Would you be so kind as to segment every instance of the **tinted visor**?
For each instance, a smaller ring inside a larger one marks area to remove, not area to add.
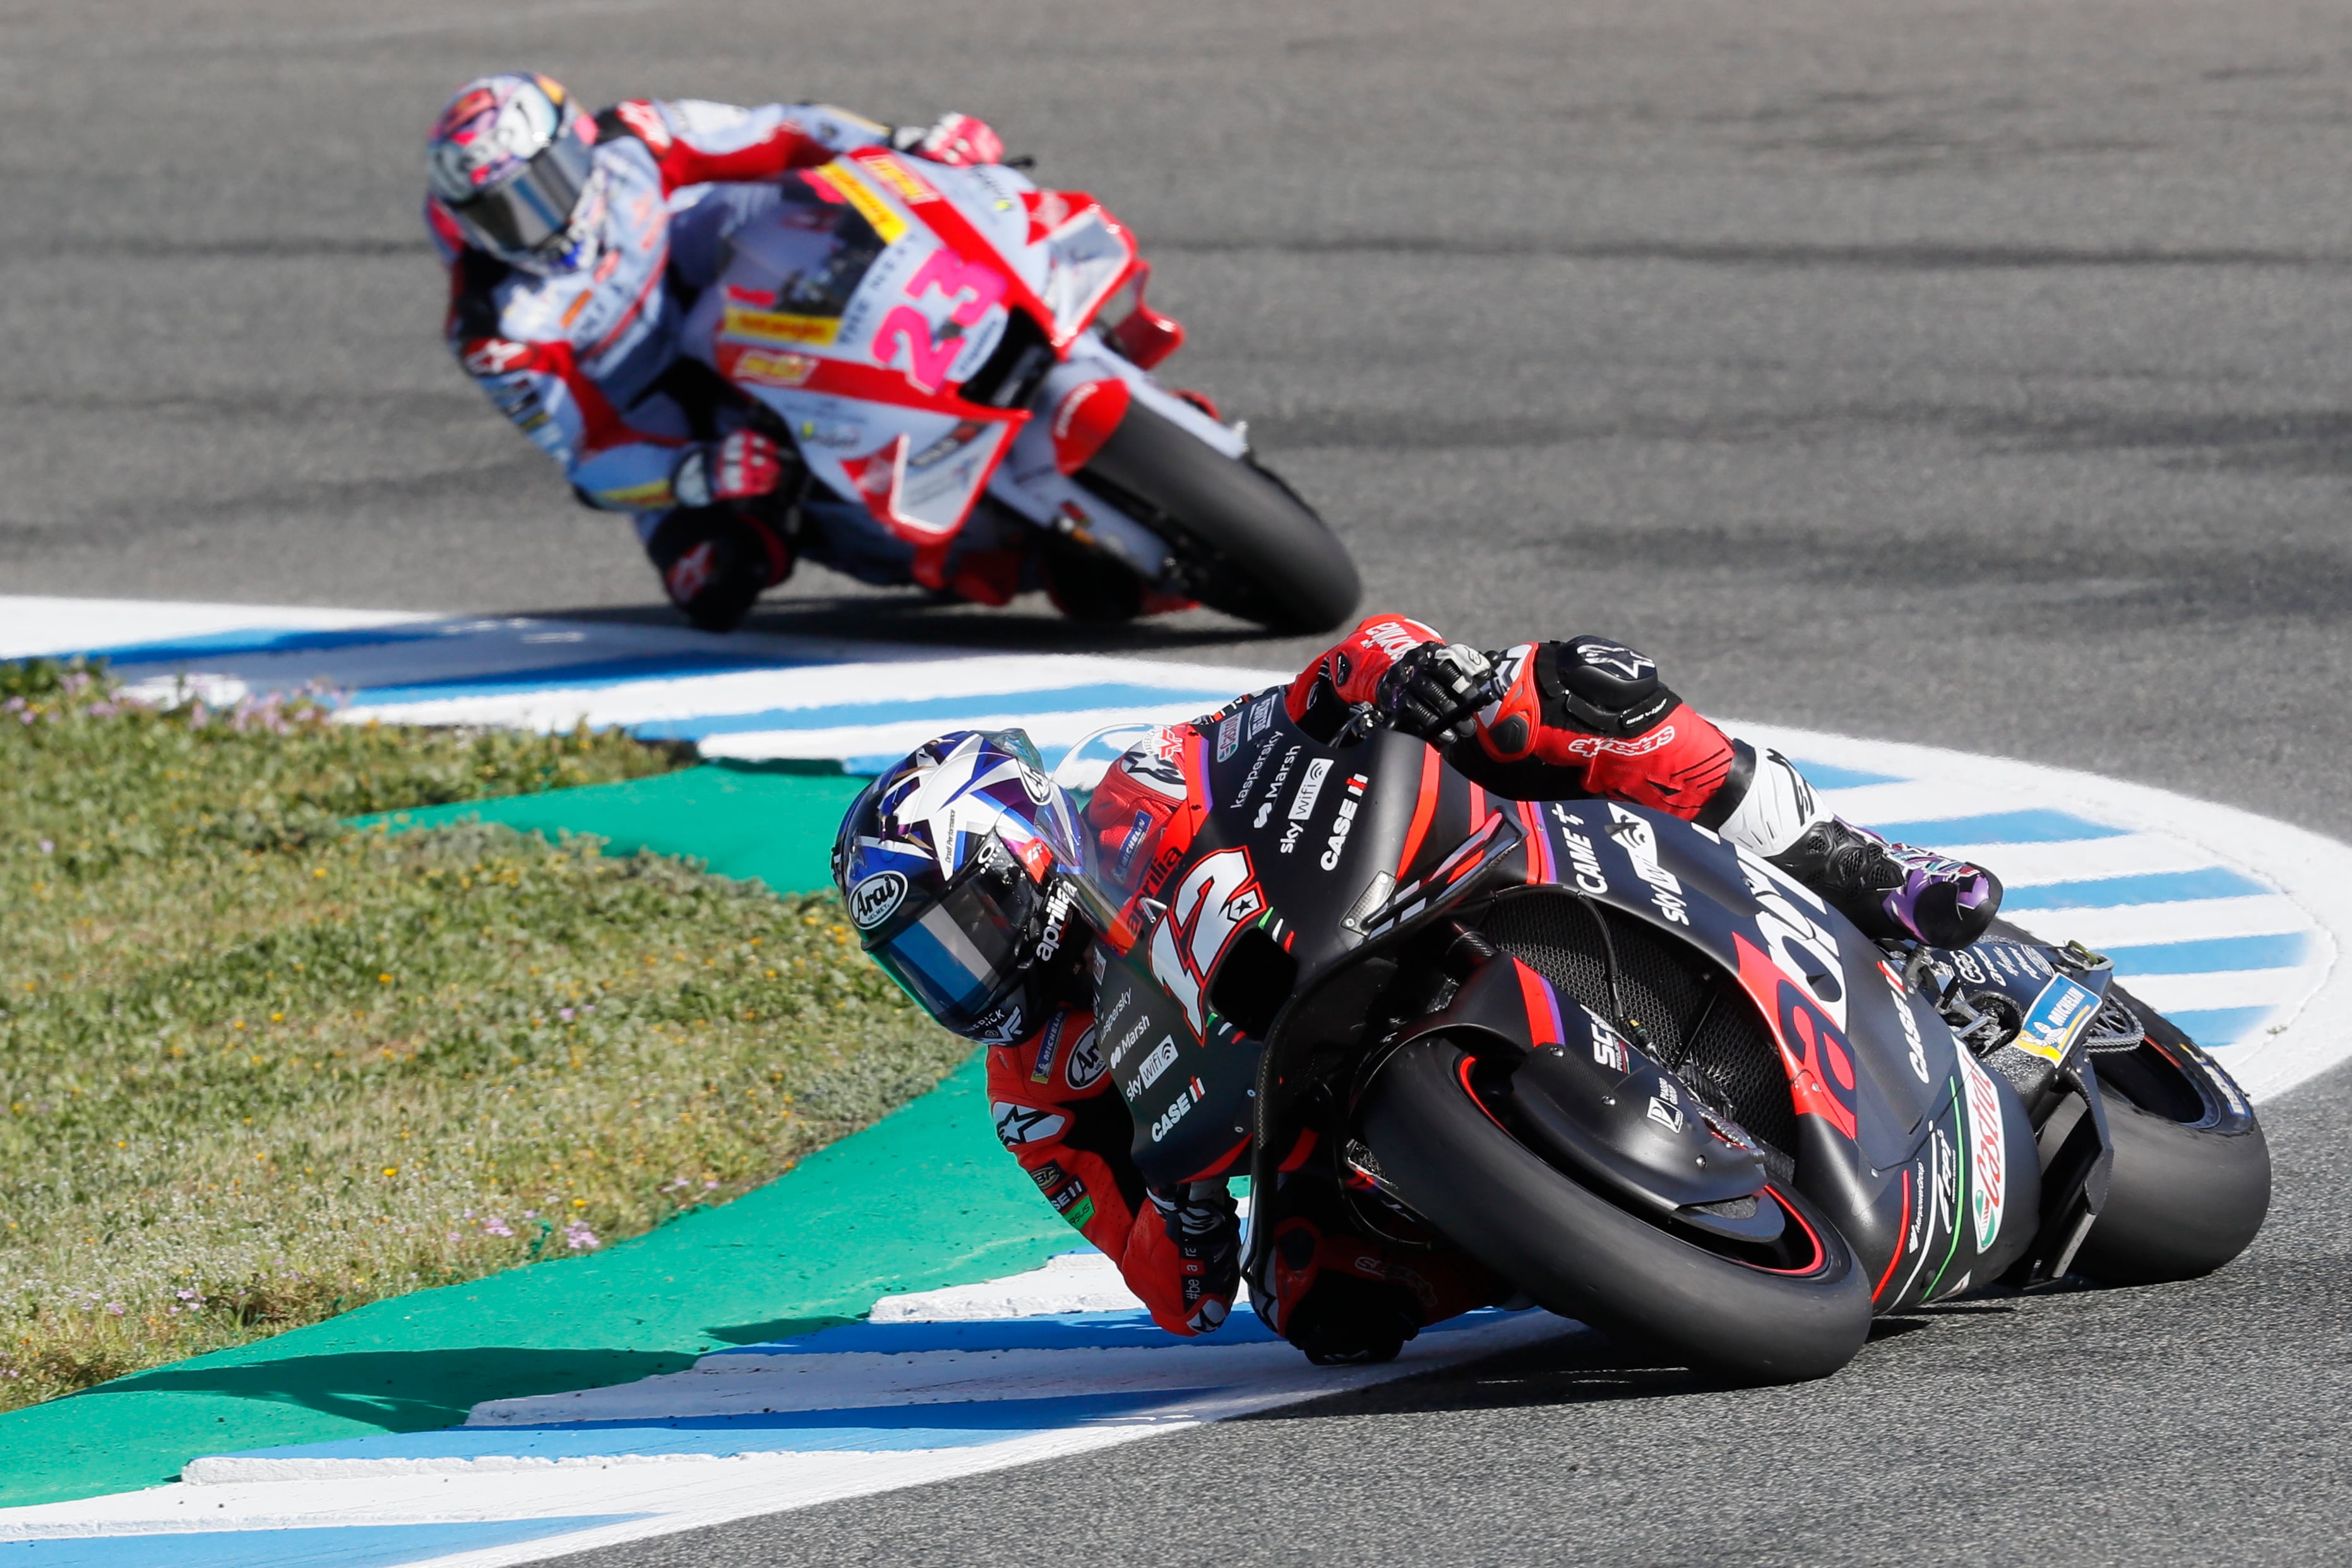
[[[1017,976],[1024,941],[1038,893],[1024,873],[1008,879],[976,870],[888,936],[873,940],[867,951],[940,1024],[959,1032],[975,1023],[1003,999]]]
[[[562,243],[570,229],[579,199],[593,169],[593,149],[568,124],[516,174],[498,186],[460,202],[447,203],[450,211],[499,250],[515,253],[535,253]]]

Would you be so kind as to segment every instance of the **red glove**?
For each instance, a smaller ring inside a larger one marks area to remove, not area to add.
[[[999,136],[985,121],[966,114],[950,111],[928,129],[906,126],[894,132],[890,141],[896,149],[950,166],[1001,163],[1004,148]]]
[[[1302,671],[1286,690],[1286,706],[1289,718],[1322,739],[1335,732],[1355,705],[1376,702],[1382,679],[1396,663],[1414,649],[1428,644],[1443,645],[1445,640],[1430,627],[1401,616],[1383,614],[1369,617],[1349,635]]]
[[[783,472],[779,449],[772,439],[753,432],[740,430],[713,444],[690,449],[673,472],[672,489],[679,505],[693,509],[719,503],[741,501],[772,493],[782,481]]]

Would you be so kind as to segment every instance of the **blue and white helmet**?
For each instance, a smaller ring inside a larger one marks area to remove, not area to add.
[[[1067,794],[1048,778],[1025,732],[955,731],[927,743],[883,774],[854,800],[836,838],[832,869],[865,950],[943,1027],[982,1043],[1009,1043],[1035,1031],[1047,1000],[1032,984],[1042,963],[1069,946],[1059,928],[1070,918],[1071,895],[1066,879],[1079,869],[1084,841],[1076,808]]]

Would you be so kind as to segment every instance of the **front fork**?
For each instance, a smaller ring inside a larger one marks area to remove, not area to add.
[[[2060,1066],[2043,1115],[2036,1120],[2042,1177],[2040,1224],[2033,1244],[2002,1278],[2004,1283],[2021,1288],[2042,1283],[2065,1274],[2107,1199],[2115,1148],[2091,1053],[2079,1042]]]

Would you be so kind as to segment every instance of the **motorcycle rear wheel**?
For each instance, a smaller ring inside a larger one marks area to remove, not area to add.
[[[2272,1182],[2264,1134],[2233,1083],[2224,1091],[2225,1072],[2173,1024],[2118,987],[2112,988],[2142,1019],[2147,1038],[2135,1050],[2095,1056],[2116,1155],[2107,1198],[2072,1266],[2074,1271],[2106,1284],[2143,1284],[2202,1277],[2233,1260],[2251,1243],[2265,1219]]]
[[[1213,608],[1280,632],[1311,634],[1336,628],[1354,611],[1361,592],[1357,570],[1345,548],[1316,514],[1276,476],[1249,461],[1230,458],[1139,401],[1131,403],[1115,432],[1076,477],[1169,541],[1181,563],[1191,596]]]
[[[1798,1249],[1787,1258],[1739,1257],[1729,1244],[1623,1207],[1579,1183],[1511,1136],[1477,1096],[1467,1051],[1440,1035],[1407,1044],[1381,1066],[1360,1107],[1359,1132],[1394,1195],[1458,1246],[1550,1310],[1735,1382],[1769,1385],[1822,1377],[1843,1366],[1866,1341],[1871,1315],[1870,1288],[1853,1254],[1833,1225],[1804,1197],[1776,1184],[1765,1195],[1780,1205]]]

